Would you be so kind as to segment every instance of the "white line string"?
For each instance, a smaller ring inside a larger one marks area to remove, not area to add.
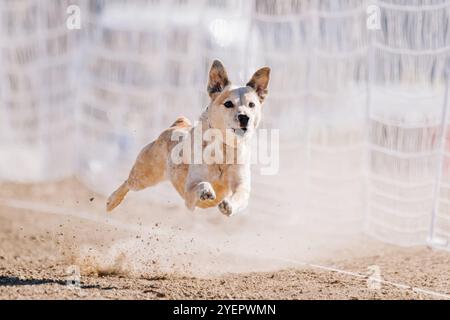
[[[369,276],[355,272],[339,269],[334,267],[324,266],[316,264],[312,264],[289,259],[280,258],[276,258],[276,260],[292,263],[298,265],[304,266],[308,266],[313,268],[332,272],[336,273],[356,277],[354,278],[365,279],[363,280],[369,279]],[[382,284],[386,284],[391,285],[397,288],[405,290],[410,290],[416,293],[420,293],[437,297],[448,299],[450,299],[450,295],[445,293],[437,292],[430,290],[420,288],[398,283],[392,281],[375,278],[370,278],[370,281],[378,282]]]
[[[31,201],[27,201],[15,199],[10,199],[0,198],[0,206],[4,206],[12,208],[59,215],[63,215],[75,217],[95,222],[98,222],[126,230],[135,231],[140,231],[143,229],[135,225],[128,224],[112,219],[103,219],[97,215],[92,213],[67,210],[61,207],[44,204]],[[303,262],[295,260],[276,257],[271,258],[278,261],[286,262],[300,266],[304,266],[350,276],[361,279],[369,279],[369,276],[359,273],[322,265]],[[410,290],[416,293],[420,293],[437,297],[448,299],[450,299],[450,295],[443,293],[411,286],[377,278],[370,278],[371,281],[378,282],[382,284],[387,284],[403,290]]]

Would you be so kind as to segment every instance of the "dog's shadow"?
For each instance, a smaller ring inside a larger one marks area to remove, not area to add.
[[[50,284],[54,284],[66,286],[68,285],[67,281],[63,280],[47,279],[23,279],[16,277],[0,276],[0,287],[27,286],[45,285]],[[82,289],[95,289],[108,290],[115,289],[112,287],[103,287],[99,285],[87,285],[81,284],[80,287]]]
[[[62,285],[66,285],[66,281],[61,280],[47,279],[22,279],[17,277],[11,276],[13,277],[7,276],[0,276],[0,287],[5,286],[18,286],[35,285],[56,284]]]

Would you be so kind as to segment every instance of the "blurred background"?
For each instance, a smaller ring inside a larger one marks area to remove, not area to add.
[[[446,0],[168,0],[47,0],[0,0],[0,181],[26,184],[58,181],[74,177],[91,190],[106,196],[124,179],[139,150],[182,114],[195,121],[209,101],[206,92],[207,73],[214,58],[222,59],[234,84],[245,84],[257,68],[268,64],[272,69],[269,97],[264,108],[263,128],[279,129],[280,171],[275,175],[261,175],[258,164],[254,166],[253,185],[249,213],[254,221],[269,226],[287,225],[335,240],[363,232],[380,241],[407,246],[427,243],[437,247],[450,248],[450,148],[446,73],[450,51],[450,1]],[[139,194],[141,200],[150,203],[172,203],[183,208],[183,202],[167,183]],[[80,7],[81,28],[72,30],[67,27],[69,5]]]

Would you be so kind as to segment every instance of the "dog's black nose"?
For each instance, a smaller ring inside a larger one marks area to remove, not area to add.
[[[239,114],[238,117],[239,122],[241,127],[246,127],[248,123],[249,119],[249,117],[247,115],[243,114]]]

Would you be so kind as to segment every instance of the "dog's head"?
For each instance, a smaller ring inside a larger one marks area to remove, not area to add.
[[[262,105],[267,95],[270,72],[270,68],[266,67],[262,68],[255,72],[253,76],[245,86],[232,86],[225,69],[221,61],[215,60],[212,65],[209,74],[209,79],[207,89],[211,102],[207,110],[209,126],[212,128],[221,130],[224,135],[228,132],[232,133],[237,142],[245,140],[251,137],[258,126],[260,122],[262,113]]]

